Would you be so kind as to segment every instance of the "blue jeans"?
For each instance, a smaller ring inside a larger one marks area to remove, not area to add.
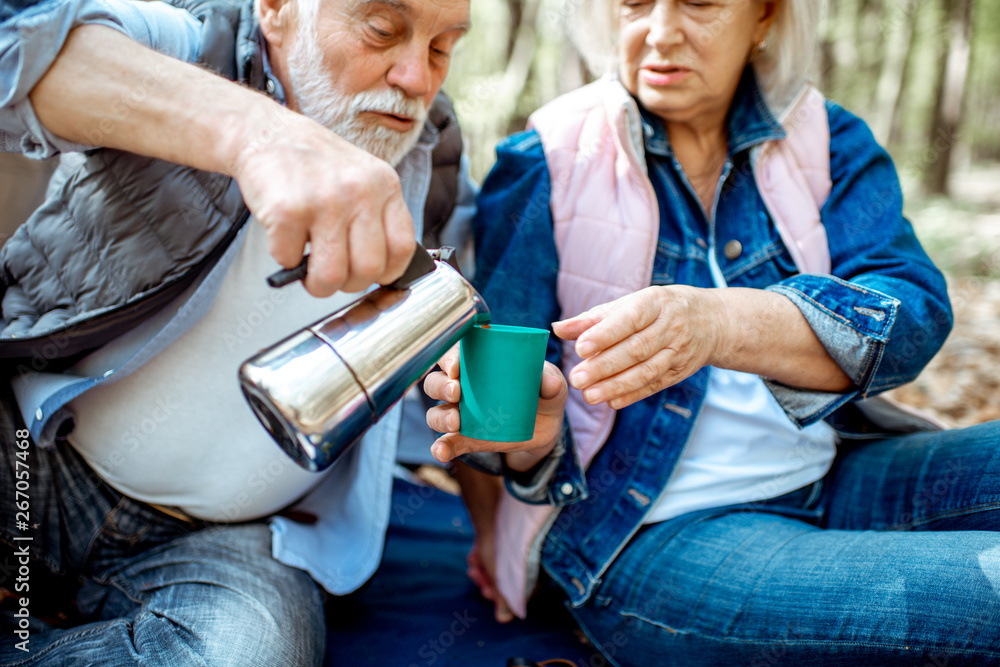
[[[777,665],[915,665],[932,667],[1000,664],[1000,471],[1000,421],[959,430],[906,436],[843,448],[825,479],[772,501],[695,512],[642,528],[608,569],[596,594],[583,606],[571,611],[611,664],[621,666],[714,665],[763,667]]]
[[[17,530],[15,499],[16,448],[10,442],[18,427],[9,401],[0,399],[0,551],[0,587],[14,592],[20,576],[30,589],[0,603],[0,666],[141,665],[166,666],[218,665],[294,667],[321,664],[325,641],[325,624],[320,589],[305,572],[282,565],[271,557],[271,532],[265,523],[222,525],[189,522],[169,516],[118,493],[102,481],[66,443],[50,452],[31,446],[26,461],[30,467],[30,529]],[[30,613],[28,651],[18,650],[21,613]],[[20,568],[19,555],[26,545],[30,554],[26,577]],[[23,609],[17,599],[23,595],[30,605]]]

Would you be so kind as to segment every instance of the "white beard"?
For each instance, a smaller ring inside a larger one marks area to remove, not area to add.
[[[324,64],[315,29],[316,22],[302,15],[296,41],[288,56],[289,77],[295,101],[303,114],[323,125],[346,140],[392,165],[396,166],[417,142],[425,122],[427,111],[420,99],[408,97],[397,88],[363,91],[353,96],[344,95],[333,86],[330,74]],[[373,120],[366,120],[361,113],[373,111],[412,118],[414,122],[411,130],[400,132],[389,128]]]

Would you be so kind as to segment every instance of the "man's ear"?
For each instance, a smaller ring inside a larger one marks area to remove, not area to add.
[[[268,44],[277,47],[282,47],[287,38],[294,30],[295,0],[259,0],[259,22],[261,31]]]

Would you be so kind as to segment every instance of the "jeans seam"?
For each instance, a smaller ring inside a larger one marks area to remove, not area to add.
[[[41,658],[55,649],[71,641],[75,641],[79,639],[104,630],[108,627],[118,622],[123,619],[113,619],[82,631],[70,631],[55,641],[45,646],[37,653],[32,654],[23,659],[13,663],[9,663],[9,667],[17,667],[20,665],[29,665],[35,663]]]
[[[86,548],[83,553],[79,567],[80,572],[87,575],[95,546],[100,537],[104,535],[109,523],[121,507],[125,501],[125,497],[123,494],[115,505],[105,516],[103,521],[100,526],[93,534]]]
[[[908,650],[933,651],[946,650],[939,646],[913,643],[905,644],[882,643],[871,641],[863,641],[828,639],[773,639],[759,638],[755,639],[726,636],[715,636],[696,630],[681,630],[670,627],[635,613],[621,611],[618,615],[631,617],[658,627],[666,629],[677,634],[691,636],[706,640],[724,643],[728,642],[744,644],[751,644],[770,645],[774,644],[789,645],[816,645],[855,646],[885,648],[900,648]],[[967,649],[948,647],[948,652],[969,653],[979,656],[987,655],[993,657],[1000,657],[1000,652],[986,649]]]
[[[915,519],[909,523],[912,525],[925,525],[933,522],[967,514],[973,514],[1000,508],[1000,501],[995,501],[990,503],[986,503],[969,507],[958,508],[950,510],[945,510],[922,518],[918,520]]]
[[[688,635],[688,634],[699,635],[698,631],[684,630],[672,627],[666,624],[649,618],[639,613],[627,611],[622,611],[618,614],[623,617],[634,618],[652,625],[665,629],[673,634]]]

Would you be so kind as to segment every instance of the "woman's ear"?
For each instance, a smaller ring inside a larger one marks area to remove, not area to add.
[[[754,36],[754,42],[758,43],[766,38],[768,33],[773,25],[782,4],[782,0],[763,0],[760,2],[761,8],[761,12],[756,30]]]
[[[294,32],[294,0],[259,0],[259,22],[261,31],[268,44],[275,47],[282,47],[288,35]]]

